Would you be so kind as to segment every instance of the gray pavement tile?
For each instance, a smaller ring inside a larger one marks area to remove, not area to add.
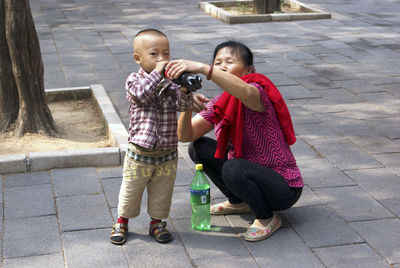
[[[58,253],[54,254],[37,256],[31,256],[19,258],[4,259],[4,268],[36,268],[34,267],[41,268],[54,268],[65,267],[64,257],[62,253]]]
[[[61,230],[64,232],[68,231],[85,230],[96,228],[106,228],[112,226],[112,220],[110,212],[103,194],[97,195],[87,195],[75,196],[59,197],[56,199]]]
[[[387,85],[381,85],[380,87],[388,92],[389,92],[395,96],[398,97],[400,97],[400,84],[389,84]]]
[[[13,187],[28,186],[42,184],[48,184],[50,183],[50,179],[49,172],[45,171],[41,172],[38,172],[24,173],[5,175],[4,178],[4,188]]]
[[[201,259],[195,260],[193,262],[195,267],[221,267],[240,268],[244,267],[249,268],[253,268],[260,267],[256,260],[254,260],[251,256],[247,255],[243,255],[245,256],[235,256],[216,258]]]
[[[295,127],[297,135],[298,135],[308,143],[314,145],[324,144],[324,146],[331,146],[332,143],[342,142],[346,142],[345,138],[338,132],[327,124],[326,123],[304,124],[296,124],[295,122]]]
[[[57,252],[61,252],[62,248],[58,225],[58,221],[56,216],[46,216],[42,217],[22,218],[17,221],[13,220],[6,220],[4,228],[3,254],[3,258],[11,258],[31,256],[37,255],[52,254]]]
[[[297,124],[318,123],[322,123],[321,119],[320,119],[311,113],[296,105],[289,105],[292,103],[288,103],[288,108],[292,118],[293,119],[291,120]]]
[[[307,53],[315,56],[322,55],[329,53],[334,53],[334,50],[327,49],[326,47],[322,47],[321,45],[315,44],[314,42],[307,46],[302,46],[299,48]],[[311,37],[307,35],[307,39]],[[317,37],[318,38],[322,37],[321,36],[321,35]],[[317,41],[319,40],[315,40],[313,41]]]
[[[290,148],[294,155],[297,161],[304,159],[313,159],[318,158],[320,157],[314,149],[309,145],[302,140],[304,139],[297,138],[296,142],[295,144],[290,146]]]
[[[54,186],[55,196],[65,196],[76,195],[93,194],[102,193],[100,182],[97,176],[96,170],[93,168],[74,168],[70,169],[57,169],[51,170],[52,179]],[[80,187],[76,187],[77,184]]]
[[[170,217],[174,219],[190,218],[191,214],[190,195],[190,193],[189,186],[176,186],[173,193],[172,202],[170,213]]]
[[[330,113],[335,113],[344,111],[342,106],[341,107],[335,103],[332,103],[331,101],[321,98],[311,98],[313,99],[308,99],[294,100],[293,102],[299,106],[300,107],[309,112],[317,114]]]
[[[122,178],[113,178],[109,179],[103,179],[102,182],[104,190],[108,203],[111,208],[114,208],[118,206],[118,200],[120,188],[121,186]]]
[[[282,68],[281,67],[281,71],[287,75],[292,78],[302,77],[306,77],[318,75],[318,74],[312,71],[307,69],[308,68],[300,65],[295,65],[293,66],[286,66]]]
[[[213,228],[209,231],[195,231],[191,229],[190,220],[186,219],[174,220],[174,225],[177,230],[179,230],[179,235],[182,242],[185,246],[187,252],[191,259],[195,260],[199,259],[234,256],[240,256],[248,254],[248,252],[245,247],[229,225],[225,218],[226,217],[212,217],[211,222]]]
[[[357,103],[339,104],[340,107],[344,110],[343,114],[345,117],[352,118],[356,118],[361,120],[365,119],[386,118],[391,116],[391,114],[384,111],[378,106],[376,105],[372,105],[364,102],[362,103]]]
[[[267,239],[256,243],[250,243],[246,242],[246,245],[261,267],[302,267],[306,268],[317,267],[324,267],[324,266],[313,253],[310,249],[291,228],[282,228]],[[286,242],[290,240],[290,244]],[[287,256],[283,258],[282,256]]]
[[[328,125],[333,128],[344,136],[350,135],[359,135],[359,133],[368,132],[373,128],[361,123],[359,119],[350,117],[344,112],[340,112],[338,113],[331,113],[317,114],[316,117],[320,119],[320,120]]]
[[[392,153],[400,152],[400,145],[394,141],[389,139],[379,132],[375,130],[363,130],[356,133],[346,133],[349,140],[369,154],[373,154]]]
[[[343,70],[347,72],[349,72],[355,74],[355,75],[365,73],[370,73],[374,71],[375,69],[371,66],[357,62],[342,62],[338,63],[335,63],[334,65]],[[338,81],[338,82],[347,84],[345,83],[348,81]],[[346,55],[350,57],[352,56],[351,53],[349,53]],[[374,87],[369,87],[369,89],[372,89]]]
[[[309,187],[313,188],[324,187],[347,186],[356,184],[345,174],[341,171],[326,159],[324,158],[319,158],[315,159],[301,159],[297,161],[299,167],[304,181]]]
[[[355,76],[350,73],[346,72],[331,64],[319,64],[317,65],[310,65],[309,67],[313,72],[317,73],[325,78],[326,78],[332,81],[336,81],[351,80],[356,78]]]
[[[400,198],[397,198],[393,199],[388,199],[380,200],[381,203],[388,209],[393,213],[400,217]]]
[[[343,187],[323,188],[315,189],[315,191],[322,199],[326,201],[329,206],[333,207],[337,214],[344,218],[345,221],[354,221],[369,220],[394,217],[394,215],[387,210],[379,203],[358,186],[349,186],[347,187]]]
[[[178,161],[177,173],[175,183],[176,187],[177,186],[191,185],[190,184],[194,176],[194,172],[193,172],[195,165],[193,162],[191,167],[190,168],[185,159],[181,158],[179,158]]]
[[[299,200],[294,204],[294,207],[310,206],[317,205],[322,205],[326,204],[326,201],[325,201],[318,196],[311,188],[306,185],[303,188],[302,193]]]
[[[335,81],[336,84],[352,92],[353,93],[372,92],[376,92],[380,91],[380,87],[377,86],[370,82],[363,79],[352,79],[354,80],[339,81]]]
[[[315,76],[300,77],[296,77],[295,80],[304,86],[309,89],[313,89],[317,90],[322,89],[337,88],[338,86],[334,82],[319,75],[313,75]]]
[[[294,207],[281,213],[287,220],[291,226],[299,235],[303,239],[307,245],[313,248],[316,247],[323,247],[347,244],[363,242],[365,241],[345,223],[346,222],[335,213],[334,210],[326,206],[310,206],[308,207]]]
[[[274,86],[280,87],[285,86],[298,85],[299,83],[293,79],[284,74],[281,74],[276,73],[272,74],[268,74],[268,78],[276,85]]]
[[[392,267],[386,263],[383,258],[379,255],[367,244],[355,244],[353,245],[349,245],[337,246],[325,248],[318,248],[314,249],[314,251],[327,267],[355,267],[364,268],[387,267]]]
[[[123,168],[122,166],[118,166],[118,167],[97,168],[97,173],[100,179],[119,178],[123,177],[122,176],[122,172]]]
[[[400,118],[385,118],[377,119],[365,120],[366,125],[367,125],[373,128],[386,136],[391,139],[400,139],[400,128],[393,127],[393,126],[400,125]]]
[[[74,232],[67,232],[62,234],[62,236],[64,247],[66,263],[67,267],[129,267],[124,253],[122,247],[114,245],[109,241],[110,229],[100,229],[98,230],[90,230]]]
[[[332,89],[325,89],[313,90],[313,92],[317,94],[324,99],[332,101],[334,103],[340,104],[345,103],[355,103],[360,102],[363,100],[361,98],[345,89],[341,88],[335,88],[337,89],[330,88]]]
[[[299,99],[303,99],[320,98],[320,96],[319,95],[304,87],[300,85],[295,85],[297,86],[281,86],[280,85],[279,90],[282,95],[284,99],[288,100]]]
[[[184,268],[188,267],[192,267],[191,261],[188,256],[183,245],[179,240],[180,239],[175,238],[172,242],[165,244],[160,244],[153,240],[152,242],[146,242],[134,244],[127,244],[124,248],[126,255],[127,260],[130,266],[135,267],[180,267]]]
[[[354,145],[350,143],[338,143],[334,144],[315,145],[317,146],[313,147],[320,153],[327,158],[329,162],[333,163],[335,165],[341,170],[361,169],[366,168],[375,168],[382,167],[382,165],[374,159],[366,154]]]
[[[358,170],[346,171],[345,173],[354,180],[357,184],[371,195],[377,200],[399,198],[400,196],[400,192],[397,190],[400,189],[400,177],[394,174],[389,169],[385,168],[381,168],[377,169],[372,169]]]
[[[384,165],[386,167],[392,170],[397,174],[400,176],[400,164],[399,166],[400,160],[400,153],[389,153],[387,154],[382,154],[374,155],[374,158]]]
[[[28,217],[38,216],[55,215],[56,213],[54,202],[53,192],[51,184],[43,184],[39,185],[36,185],[20,187],[4,188],[4,215],[6,220]]]
[[[354,62],[354,60],[349,57],[336,53],[334,53],[324,54],[326,53],[317,55],[317,57],[328,63],[332,64],[343,63]]]
[[[384,219],[382,220],[377,220],[361,222],[354,222],[350,223],[351,227],[355,229],[366,241],[369,245],[373,248],[391,264],[400,263],[400,219]]]
[[[364,100],[374,104],[384,106],[383,109],[387,106],[396,106],[400,105],[400,101],[398,98],[394,98],[393,95],[390,94],[386,92],[374,92],[370,93],[363,93],[357,94]]]

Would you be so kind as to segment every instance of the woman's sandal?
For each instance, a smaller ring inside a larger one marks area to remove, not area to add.
[[[160,222],[152,224],[151,223],[149,230],[149,234],[153,237],[154,237],[157,242],[162,243],[166,243],[171,241],[172,240],[172,236],[170,232],[166,229],[167,223],[165,222]]]
[[[265,228],[261,228],[256,226],[250,226],[244,236],[244,239],[251,242],[263,240],[269,237],[276,231],[281,227],[282,223],[281,218],[280,220],[279,216],[274,213],[274,215],[271,221]]]
[[[226,206],[223,201],[222,203],[215,204],[210,207],[210,214],[215,215],[219,215],[238,214],[247,214],[252,213],[252,211],[248,205],[244,203],[244,205],[239,207],[236,207]]]
[[[113,226],[110,238],[111,243],[118,245],[121,245],[125,243],[127,236],[128,229],[128,225],[123,223],[117,223],[113,225]]]

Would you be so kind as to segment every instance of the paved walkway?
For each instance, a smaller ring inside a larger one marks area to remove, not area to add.
[[[160,245],[151,240],[147,234],[148,222],[145,206],[140,217],[131,221],[130,237],[125,246],[115,246],[108,242],[110,227],[116,214],[117,196],[121,179],[121,167],[62,169],[34,173],[1,175],[3,212],[2,216],[2,266],[8,267],[396,267],[400,266],[400,1],[384,0],[332,1],[306,0],[302,2],[332,13],[332,19],[325,20],[233,25],[227,25],[198,10],[198,0],[171,1],[95,0],[30,0],[39,36],[45,67],[45,88],[54,88],[103,84],[123,121],[127,124],[127,104],[124,98],[124,80],[129,73],[138,69],[131,59],[131,40],[138,30],[149,27],[159,28],[169,35],[173,58],[186,58],[209,62],[214,45],[231,37],[247,43],[254,52],[257,70],[269,76],[277,85],[287,101],[294,120],[298,142],[292,147],[306,182],[302,197],[295,207],[281,213],[285,225],[270,238],[258,243],[247,243],[239,236],[251,222],[252,216],[212,217],[213,230],[209,232],[195,232],[189,229],[189,187],[194,165],[188,158],[185,144],[180,144],[181,155],[169,226],[175,238],[171,244]],[[202,92],[211,97],[220,92],[215,85],[206,80]],[[213,201],[222,200],[222,195],[213,187]]]

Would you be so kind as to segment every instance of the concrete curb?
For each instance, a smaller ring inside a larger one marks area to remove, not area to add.
[[[238,0],[234,1],[221,1],[199,2],[199,8],[212,16],[229,24],[256,23],[264,22],[285,21],[303,20],[324,19],[331,19],[331,14],[311,7],[304,4],[295,0],[290,0],[291,3],[297,5],[301,6],[305,10],[309,12],[305,13],[297,13],[275,14],[265,14],[243,15],[233,15],[220,7],[228,6],[230,4],[234,2],[253,2],[248,0]]]
[[[98,84],[87,87],[77,87],[69,88],[45,89],[48,98],[56,98],[60,95],[73,93],[79,95],[92,95],[98,106],[100,113],[103,117],[104,123],[108,130],[108,134],[112,142],[113,147],[101,148],[94,148],[74,150],[51,151],[45,152],[32,152],[25,154],[8,155],[0,156],[0,174],[25,172],[47,170],[55,168],[83,167],[90,166],[104,166],[121,165],[126,151],[128,138],[128,133],[118,115],[103,86]]]

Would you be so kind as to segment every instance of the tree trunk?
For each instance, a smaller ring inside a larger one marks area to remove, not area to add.
[[[0,133],[5,132],[17,118],[19,105],[18,104],[18,94],[17,89],[13,75],[11,67],[9,54],[7,42],[5,34],[5,11],[4,2],[1,0],[0,3]]]
[[[8,47],[9,63],[5,62],[4,65],[12,66],[12,78],[16,87],[16,93],[18,97],[18,115],[15,124],[14,135],[21,136],[27,133],[44,133],[54,137],[58,134],[58,130],[55,124],[48,107],[44,89],[44,71],[38,39],[29,5],[29,0],[0,0],[4,4],[5,18],[5,30],[6,44]],[[7,83],[4,88],[1,84],[0,92],[7,92],[3,94],[6,95],[9,90],[15,92],[15,89],[7,89]],[[2,104],[2,109],[7,111],[15,109],[9,108],[4,108]]]
[[[257,14],[270,14],[280,10],[281,0],[254,0],[254,12]]]

